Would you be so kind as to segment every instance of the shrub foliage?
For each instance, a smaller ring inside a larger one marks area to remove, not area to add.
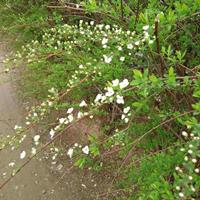
[[[12,139],[1,139],[1,148],[19,148],[26,137],[28,128],[48,118],[49,113],[55,110],[61,111],[58,119],[55,119],[55,126],[47,125],[48,138],[46,143],[40,141],[40,135],[33,136],[34,145],[29,153],[31,159],[53,143],[70,128],[71,124],[77,124],[84,118],[89,118],[93,124],[94,120],[101,120],[101,136],[94,135],[92,131],[88,133],[88,140],[83,144],[74,143],[65,148],[60,147],[60,151],[52,152],[52,157],[68,156],[78,168],[91,168],[97,171],[107,169],[113,178],[108,193],[111,197],[117,190],[120,195],[115,199],[150,199],[154,200],[167,199],[200,199],[199,189],[200,185],[199,173],[200,161],[200,126],[199,122],[200,102],[199,56],[200,50],[200,25],[200,0],[166,1],[105,1],[90,0],[85,2],[62,3],[32,2],[27,6],[24,1],[18,1],[13,5],[8,1],[3,3],[2,11],[16,9],[22,6],[28,13],[20,13],[20,19],[16,19],[13,23],[23,23],[27,25],[25,43],[13,57],[5,60],[5,66],[19,65],[22,61],[26,63],[26,74],[29,78],[24,78],[26,94],[31,95],[38,99],[39,103],[31,108],[23,127],[15,126],[16,134]],[[3,31],[14,30],[19,32],[20,28],[15,26]],[[63,13],[65,9],[70,10],[71,15],[66,17]],[[10,18],[18,14],[10,14]],[[24,153],[20,157],[25,160]],[[37,27],[41,23],[45,25]]]

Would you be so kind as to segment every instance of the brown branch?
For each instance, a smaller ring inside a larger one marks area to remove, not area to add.
[[[92,12],[89,10],[82,8],[73,7],[65,5],[66,6],[46,6],[47,8],[52,9],[58,9],[65,10],[70,13],[75,12],[77,12],[78,15],[82,14],[86,14],[86,13],[90,12],[94,14],[100,15],[101,16],[105,16],[115,21],[119,21],[117,22],[122,23],[122,25],[126,27],[127,26],[127,22],[126,24],[125,20],[120,20],[117,18],[106,12],[92,11]]]
[[[15,173],[16,174],[13,174],[6,180],[0,185],[0,190],[12,180],[23,168],[31,162],[34,157],[35,157],[45,149],[56,140],[63,134],[65,130],[69,129],[73,124],[78,122],[87,116],[87,115],[77,120],[73,123],[72,123],[66,127],[63,131],[58,134],[51,140],[41,147],[36,153],[36,154],[33,155],[28,158],[20,167]]]
[[[155,22],[155,28],[154,32],[156,39],[157,52],[159,56],[160,62],[160,67],[159,71],[161,72],[159,74],[162,78],[164,74],[164,71],[165,67],[163,58],[161,54],[160,47],[159,33],[158,26],[158,19],[156,19]]]
[[[112,181],[112,183],[113,183],[120,171],[122,167],[123,167],[127,160],[130,156],[131,154],[132,156],[132,152],[134,149],[136,144],[140,141],[146,136],[150,133],[154,131],[160,127],[161,127],[166,124],[169,123],[174,120],[185,115],[190,114],[194,112],[193,110],[186,112],[179,115],[171,118],[162,122],[145,133],[136,140],[131,144],[132,146],[132,147],[123,160],[121,165],[117,171],[116,175],[115,176]]]
[[[121,0],[120,4],[121,2],[121,20],[124,21],[124,11],[123,0]]]

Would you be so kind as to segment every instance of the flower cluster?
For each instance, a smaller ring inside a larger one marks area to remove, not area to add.
[[[121,117],[122,121],[123,119],[125,123],[128,123],[129,119],[129,118],[131,115],[130,111],[129,113],[130,109],[130,106],[127,107],[123,109],[123,113]]]
[[[83,146],[77,143],[76,143],[72,146],[74,147],[69,148],[67,152],[67,156],[68,154],[69,158],[72,158],[73,155],[75,150],[77,150],[77,148],[81,150],[82,153],[86,155],[89,155],[90,150],[89,149],[88,145]]]
[[[200,138],[197,133],[196,135],[194,132],[190,133],[190,134],[183,130],[182,135],[188,141],[185,146],[185,147],[180,149],[180,151],[184,152],[185,155],[184,160],[181,166],[176,166],[175,171],[176,169],[177,177],[175,188],[178,197],[182,199],[188,198],[193,196],[194,197],[198,191],[197,190],[197,186],[195,185],[195,181],[199,175],[200,171],[200,169],[198,165],[198,161],[200,154],[199,148],[200,142]]]
[[[124,79],[121,83],[118,79],[114,80],[113,79],[112,83],[108,84],[108,87],[105,88],[106,91],[105,94],[97,94],[97,95],[94,101],[97,105],[101,103],[110,103],[115,101],[118,104],[124,104],[124,97],[122,95],[123,89],[127,87],[129,84],[129,83],[128,79]]]

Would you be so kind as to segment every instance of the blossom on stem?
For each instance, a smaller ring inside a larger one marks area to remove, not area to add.
[[[89,147],[88,146],[84,146],[86,147],[82,148],[83,153],[88,155],[89,153]]]

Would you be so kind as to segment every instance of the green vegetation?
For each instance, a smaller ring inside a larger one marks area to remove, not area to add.
[[[199,121],[200,105],[200,75],[199,71],[200,49],[200,0],[164,1],[139,1],[135,0],[121,1],[104,0],[100,1],[91,0],[85,2],[73,1],[73,3],[51,3],[47,1],[29,1],[29,5],[22,0],[18,0],[13,4],[8,0],[1,3],[1,8],[2,33],[9,33],[16,36],[22,45],[14,56],[4,61],[8,69],[26,62],[26,67],[22,81],[25,85],[24,89],[26,96],[31,96],[37,99],[40,103],[32,107],[26,119],[26,125],[22,127],[15,126],[16,136],[9,141],[5,139],[0,142],[0,147],[20,146],[28,127],[48,119],[49,112],[60,111],[59,118],[54,121],[55,126],[49,125],[47,133],[49,138],[46,144],[38,142],[41,136],[37,135],[33,138],[36,144],[32,148],[32,158],[49,145],[57,140],[73,124],[78,124],[84,117],[92,120],[101,120],[101,136],[94,135],[92,131],[88,133],[88,140],[83,144],[72,144],[65,148],[59,147],[60,151],[52,154],[57,158],[68,155],[73,161],[75,166],[82,168],[91,168],[97,171],[106,170],[111,174],[112,179],[111,188],[107,188],[110,200],[117,190],[119,193],[116,199],[143,200],[148,200],[200,199],[200,180],[199,176],[200,164],[200,125]]]

